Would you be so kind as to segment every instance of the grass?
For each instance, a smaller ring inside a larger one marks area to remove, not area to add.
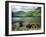
[[[14,29],[11,30],[14,31],[24,31],[33,30],[37,30],[41,28],[33,28],[21,27],[17,27]]]

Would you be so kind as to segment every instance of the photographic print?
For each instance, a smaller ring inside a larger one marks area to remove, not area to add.
[[[8,21],[9,25],[5,25],[7,26],[8,29],[9,27],[8,31],[6,30],[8,33],[9,34],[5,33],[8,35],[13,35],[11,34],[15,35],[17,34],[17,35],[21,34],[19,35],[24,34],[37,34],[44,33],[44,3],[39,3],[41,4],[37,3],[33,3],[29,2],[31,3],[27,2],[26,3],[24,2],[16,2],[18,1],[14,2],[15,1],[11,2],[10,0],[9,4],[7,1],[8,5],[7,3],[7,8],[9,8],[5,11],[7,12],[8,9],[8,16],[10,17],[8,17],[9,19],[9,23]]]
[[[19,31],[30,30],[34,30],[41,29],[41,7],[33,6],[22,6],[20,5],[16,6],[18,5],[13,5],[12,8],[12,31]]]

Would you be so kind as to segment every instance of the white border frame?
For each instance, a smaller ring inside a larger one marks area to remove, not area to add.
[[[44,21],[44,17],[43,19],[44,14],[44,10],[43,12],[44,6],[41,4],[32,4],[20,3],[9,3],[9,35],[14,34],[21,34],[32,33],[40,33],[44,32],[44,22],[43,24]],[[11,5],[22,5],[29,6],[33,5],[31,6],[36,6],[41,7],[41,13],[42,11],[41,16],[41,22],[42,26],[41,24],[41,30],[35,30],[31,31],[33,30],[29,31],[12,31],[11,26],[12,28],[11,24],[12,26],[12,22],[11,17],[12,19],[11,14],[12,16],[11,11]]]

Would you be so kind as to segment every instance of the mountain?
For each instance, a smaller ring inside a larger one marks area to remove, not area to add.
[[[41,16],[41,7],[36,8],[35,10],[26,12],[22,11],[12,12],[12,17],[17,17],[15,16],[20,17],[22,16],[23,17],[27,16],[28,17],[37,16]]]
[[[12,17],[13,17],[17,16],[26,12],[23,11],[18,11],[16,12],[12,12]]]
[[[32,15],[35,16],[41,16],[41,7],[36,8],[33,12],[32,10]]]

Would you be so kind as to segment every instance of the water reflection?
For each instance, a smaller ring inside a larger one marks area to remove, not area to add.
[[[13,17],[13,22],[18,21],[32,21],[37,22],[41,22],[41,17]]]

